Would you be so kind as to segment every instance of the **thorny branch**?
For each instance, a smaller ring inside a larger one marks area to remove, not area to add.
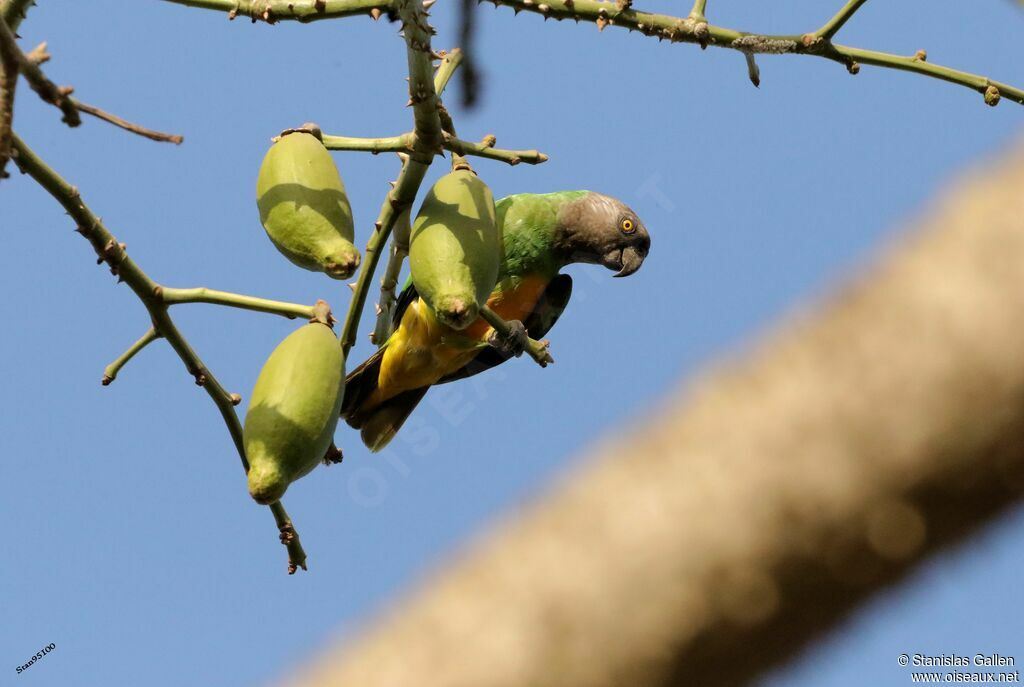
[[[393,11],[394,0],[165,0],[173,3],[192,7],[226,12],[231,20],[239,16],[249,17],[253,22],[262,21],[272,24],[282,20],[293,20],[301,22],[348,17],[356,15],[368,15],[376,19],[384,13]]]
[[[377,307],[377,316],[375,328],[371,335],[371,342],[381,346],[391,334],[393,313],[396,301],[396,289],[403,262],[408,255],[410,234],[410,212],[408,208],[398,215],[388,261],[381,283],[380,298]],[[464,53],[457,48],[443,55],[434,75],[434,91],[439,96],[443,93],[449,81],[464,59]],[[408,154],[400,153],[404,168],[408,163]],[[441,117],[443,130],[445,117]]]
[[[58,86],[46,77],[39,65],[51,58],[44,43],[28,54],[23,53],[17,44],[15,35],[6,23],[0,20],[0,59],[3,67],[0,74],[0,177],[7,158],[4,154],[9,135],[15,79],[19,71],[44,101],[59,108],[63,114],[63,121],[73,128],[81,124],[80,112],[84,112],[126,130],[153,140],[178,144],[184,140],[181,135],[165,133],[149,129],[71,97],[72,87]]]
[[[225,12],[231,20],[240,15],[271,24],[285,19],[302,22],[362,15],[401,21],[406,47],[414,130],[396,137],[374,139],[324,136],[328,149],[399,153],[402,169],[384,201],[368,243],[340,338],[346,356],[355,341],[360,317],[381,252],[398,221],[408,224],[409,211],[430,164],[446,150],[456,156],[473,155],[513,164],[545,162],[547,156],[534,150],[501,150],[492,135],[475,144],[458,138],[452,120],[439,97],[463,56],[458,50],[440,56],[431,50],[432,27],[426,22],[433,0],[275,0],[165,0],[176,4]],[[13,153],[21,167],[66,208],[99,256],[139,297],[151,316],[153,327],[106,369],[107,384],[134,355],[158,337],[166,339],[220,410],[244,466],[248,470],[239,421],[233,407],[241,398],[223,389],[175,326],[168,309],[172,304],[202,302],[295,317],[317,316],[318,308],[205,289],[170,289],[157,285],[127,256],[125,249],[82,202],[77,190],[51,170],[11,130],[15,81],[20,72],[44,100],[60,108],[68,125],[78,125],[80,110],[151,139],[179,143],[182,137],[149,130],[71,98],[71,88],[55,86],[38,67],[47,57],[44,50],[25,55],[17,46],[16,32],[32,0],[0,0],[0,178],[6,161]],[[591,21],[601,30],[612,24],[665,40],[729,48],[745,54],[750,78],[757,86],[759,75],[754,54],[811,54],[844,64],[855,75],[863,64],[908,71],[966,86],[982,93],[987,104],[995,106],[1003,96],[1024,105],[1024,91],[981,76],[929,63],[923,49],[908,57],[834,44],[832,39],[867,0],[850,0],[817,31],[799,35],[770,35],[742,32],[709,24],[705,17],[707,0],[696,0],[686,18],[634,10],[632,0],[486,0],[497,6],[506,5],[550,18]],[[394,304],[396,281],[408,248],[408,236],[398,232],[382,283],[376,338],[380,342]],[[270,506],[290,556],[289,573],[305,565],[305,554],[282,504]],[[542,342],[533,342],[526,348],[541,365],[551,360]],[[485,308],[485,316],[496,330],[508,337],[508,324]],[[433,61],[443,59],[432,79]]]
[[[486,137],[479,143],[466,141],[442,132],[442,149],[465,156],[476,156],[503,162],[513,165],[523,162],[530,164],[539,164],[548,160],[548,156],[536,150],[506,150],[494,148],[496,140],[493,136]],[[415,132],[408,132],[397,136],[377,138],[364,138],[330,135],[323,135],[322,139],[325,147],[330,150],[341,151],[380,153],[385,152],[408,153],[413,150],[416,138]]]
[[[168,311],[168,305],[161,296],[162,287],[151,279],[127,254],[125,245],[119,242],[96,215],[86,206],[77,190],[49,167],[15,134],[13,138],[17,164],[63,206],[77,224],[77,231],[90,242],[97,254],[99,263],[105,263],[118,278],[129,286],[146,308],[152,320],[154,332],[168,341],[198,385],[204,388],[221,413],[240,457],[244,470],[249,470],[242,438],[242,427],[233,406],[241,399],[237,395],[228,393],[201,360],[175,325]],[[293,526],[282,504],[278,501],[270,506],[278,526],[282,541],[287,547],[289,555],[289,573],[293,573],[299,566],[306,570],[306,557]]]
[[[47,78],[37,63],[26,56],[17,45],[15,34],[4,21],[0,21],[0,51],[6,58],[14,61],[17,65],[17,69],[44,101],[59,108],[63,114],[62,120],[69,126],[74,127],[80,125],[81,121],[78,111],[70,97],[71,87],[59,87]]]
[[[842,64],[854,75],[863,64],[911,72],[965,86],[983,94],[986,103],[993,106],[1003,97],[1024,105],[1024,90],[978,75],[927,62],[923,51],[904,56],[836,44],[830,39],[867,0],[850,0],[836,15],[817,31],[798,35],[769,35],[738,31],[708,23],[703,15],[705,2],[696,2],[692,13],[687,18],[632,9],[630,2],[615,2],[601,0],[485,0],[497,6],[509,6],[517,13],[527,11],[558,20],[568,19],[593,22],[601,30],[608,26],[617,26],[663,40],[735,49],[748,54],[798,54],[819,56]]]
[[[408,151],[394,186],[387,194],[367,245],[340,338],[346,356],[356,340],[359,322],[382,248],[386,245],[398,216],[410,208],[431,162],[442,147],[443,143],[438,93],[442,92],[457,63],[443,72],[444,78],[434,82],[433,52],[431,46],[432,29],[427,22],[427,12],[418,0],[395,0],[395,13],[401,22],[406,45],[409,79],[409,105],[413,106],[414,123],[412,146]]]

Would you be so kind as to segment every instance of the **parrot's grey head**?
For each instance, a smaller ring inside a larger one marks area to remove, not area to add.
[[[643,223],[633,210],[617,199],[595,192],[588,192],[579,198],[566,203],[559,213],[555,246],[567,263],[579,262],[602,265],[616,271],[615,277],[625,277],[639,270],[650,249],[650,237]]]

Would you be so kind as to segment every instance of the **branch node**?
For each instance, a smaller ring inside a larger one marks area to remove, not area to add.
[[[330,306],[325,300],[318,299],[313,307],[313,314],[309,321],[312,323],[320,323],[332,327],[336,321],[332,313]]]
[[[41,65],[50,60],[51,56],[47,50],[48,43],[44,41],[38,45],[26,55],[27,59],[38,66]]]
[[[328,448],[322,460],[324,465],[342,464],[344,457],[343,453],[333,442]]]
[[[989,85],[984,92],[984,102],[991,107],[995,107],[1001,101],[1001,94],[998,88],[993,85]]]

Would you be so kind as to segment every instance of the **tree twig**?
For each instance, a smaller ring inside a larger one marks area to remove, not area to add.
[[[408,254],[411,213],[408,208],[398,216],[391,242],[390,252],[384,275],[381,280],[381,286],[375,330],[371,333],[371,341],[377,345],[385,343],[392,332],[393,326],[393,313],[396,301],[396,287],[403,263]],[[434,74],[434,89],[439,98],[446,88],[450,80],[464,60],[464,53],[460,48],[456,48],[444,54]],[[439,101],[438,111],[444,131],[445,121],[451,118]],[[404,167],[408,160],[408,154],[400,154]]]
[[[844,6],[824,25],[812,35],[817,39],[830,40],[861,7],[865,4],[867,0],[848,0]]]
[[[267,299],[210,289],[204,287],[188,288],[161,287],[157,288],[156,297],[168,305],[191,303],[206,303],[278,315],[291,319],[299,318],[311,319],[316,316],[316,306],[311,306]]]
[[[851,73],[857,73],[860,64],[911,72],[970,88],[984,95],[986,104],[995,105],[1001,97],[1024,105],[1024,90],[983,76],[927,62],[914,55],[904,56],[836,44],[813,33],[784,35],[772,35],[744,32],[710,24],[700,18],[675,16],[636,10],[630,7],[620,8],[617,3],[604,0],[546,0],[542,3],[531,0],[485,0],[497,6],[509,6],[517,12],[524,11],[550,18],[594,22],[600,30],[609,25],[635,30],[647,36],[665,40],[734,49],[753,54],[795,54],[819,56],[845,65]],[[852,0],[819,31],[837,30],[862,3]]]
[[[125,352],[105,368],[103,377],[101,381],[103,386],[108,386],[116,379],[119,372],[133,357],[149,344],[161,337],[154,327],[150,327],[144,335],[130,346]]]
[[[126,130],[153,140],[178,144],[184,141],[183,136],[154,131],[71,97],[72,88],[58,86],[46,77],[40,66],[49,57],[44,44],[27,55],[21,51],[11,30],[0,20],[0,57],[5,65],[9,62],[15,66],[14,73],[20,72],[44,101],[59,108],[63,114],[63,121],[73,127],[80,125],[81,121],[79,111],[84,112]],[[0,170],[2,170],[3,126],[2,98],[0,101]],[[4,84],[0,82],[0,96],[4,95],[3,88]],[[11,73],[11,69],[5,68],[4,73]],[[8,90],[13,96],[13,85]],[[4,76],[0,81],[8,81]]]
[[[0,21],[0,52],[17,63],[18,70],[37,94],[46,102],[59,108],[63,114],[62,120],[71,127],[79,126],[81,122],[77,108],[69,96],[72,91],[71,87],[59,87],[47,78],[38,64],[23,53],[17,44],[15,35],[5,22]]]
[[[429,166],[442,146],[442,132],[438,108],[439,101],[433,78],[431,38],[433,30],[427,22],[426,12],[419,0],[395,0],[395,11],[402,24],[403,34],[405,39],[409,77],[409,103],[413,109],[414,127],[413,146],[404,161],[394,186],[386,196],[366,247],[358,276],[340,336],[341,345],[346,356],[355,342],[358,332],[359,321],[382,249],[386,245],[397,216],[411,206]]]
[[[322,141],[327,150],[366,152],[377,154],[384,152],[397,152],[402,151],[407,152],[413,150],[413,134],[410,132],[396,136],[379,138],[363,138],[332,135],[322,135]]]
[[[158,296],[161,287],[148,276],[127,254],[124,244],[118,242],[101,221],[83,202],[78,191],[48,166],[15,134],[13,140],[19,167],[30,176],[62,205],[78,226],[77,231],[90,242],[97,254],[99,263],[106,263],[114,274],[128,285],[148,311],[155,329],[170,344],[198,385],[204,389],[218,408],[231,436],[244,469],[249,471],[242,436],[242,427],[234,408],[237,396],[226,391],[205,365],[176,326],[168,311],[168,306]],[[306,557],[293,526],[282,504],[278,501],[270,506],[278,526],[282,542],[287,546],[289,557],[289,573],[293,573],[299,567],[306,568]]]
[[[327,19],[334,19],[366,14],[377,20],[383,13],[393,12],[394,0],[164,0],[176,4],[224,12],[232,19],[238,16],[249,17],[253,22],[262,21],[272,24],[278,21],[290,20],[305,22]]]
[[[453,137],[445,133],[444,138],[444,148],[452,152],[463,156],[470,155],[503,162],[513,166],[521,163],[525,163],[533,165],[545,162],[549,159],[547,155],[536,150],[507,150],[495,148],[496,139],[492,136],[485,137],[480,143],[474,143]]]
[[[385,343],[393,332],[394,326],[393,322],[397,285],[403,263],[408,255],[411,230],[411,209],[406,208],[397,218],[393,230],[389,258],[381,281],[380,296],[377,306],[377,316],[374,331],[371,337],[371,342],[379,346]]]
[[[182,135],[165,133],[147,128],[124,119],[118,116],[82,102],[74,98],[70,98],[72,105],[80,111],[91,115],[130,132],[158,142],[168,142],[180,145],[185,139]]]

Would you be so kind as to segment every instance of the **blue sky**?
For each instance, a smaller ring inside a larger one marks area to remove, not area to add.
[[[370,456],[346,427],[338,430],[347,460],[293,484],[285,500],[310,557],[310,572],[288,577],[270,514],[249,500],[237,458],[214,407],[163,344],[145,350],[109,389],[98,384],[104,366],[149,326],[141,305],[101,267],[56,204],[25,178],[0,183],[0,227],[9,239],[0,320],[7,323],[0,467],[9,491],[0,502],[0,520],[6,523],[0,603],[0,685],[251,685],[268,683],[362,622],[497,516],[525,502],[598,436],[648,412],[677,381],[724,355],[792,309],[811,304],[881,245],[967,164],[978,164],[1015,140],[1023,111],[1011,103],[988,109],[976,93],[920,77],[865,68],[854,78],[834,63],[799,57],[762,58],[762,88],[749,85],[742,55],[659,43],[631,34],[483,8],[478,42],[485,85],[481,108],[466,114],[453,96],[447,102],[465,139],[495,133],[501,146],[542,149],[552,160],[540,167],[475,164],[497,197],[516,192],[587,188],[618,196],[641,214],[653,237],[652,255],[637,276],[617,281],[598,266],[576,266],[574,302],[551,335],[557,364],[543,371],[524,358],[473,381],[433,391],[411,420],[414,428],[380,456]],[[22,137],[73,183],[154,279],[171,286],[205,286],[300,302],[324,298],[344,312],[349,290],[324,276],[297,270],[275,252],[259,225],[254,196],[256,172],[271,135],[309,119],[331,134],[389,136],[407,129],[404,50],[395,26],[360,18],[309,25],[256,25],[161,2],[42,0],[22,29],[25,47],[49,40],[52,78],[75,86],[78,98],[153,127],[186,134],[183,147],[155,144],[92,120],[70,131],[24,87],[14,123]],[[905,685],[910,679],[895,661],[899,653],[997,652],[1023,659],[1024,603],[1017,593],[1024,540],[1024,512],[1018,511],[868,605],[800,660],[764,681],[771,686]],[[842,42],[909,54],[923,47],[935,61],[1024,84],[1019,37],[1024,15],[1009,2],[960,3],[896,0],[867,5],[843,31]],[[248,396],[265,356],[296,325],[280,318],[197,305],[173,313],[208,365],[228,388]],[[769,32],[799,32],[819,26],[840,2],[712,3],[707,12],[716,24]],[[359,243],[363,244],[398,162],[393,156],[337,154],[356,218]],[[436,49],[455,46],[454,2],[436,7]],[[13,670],[51,641],[57,649],[21,676]],[[683,3],[664,0],[645,7],[685,13]],[[372,350],[364,336],[349,362],[355,364]]]

